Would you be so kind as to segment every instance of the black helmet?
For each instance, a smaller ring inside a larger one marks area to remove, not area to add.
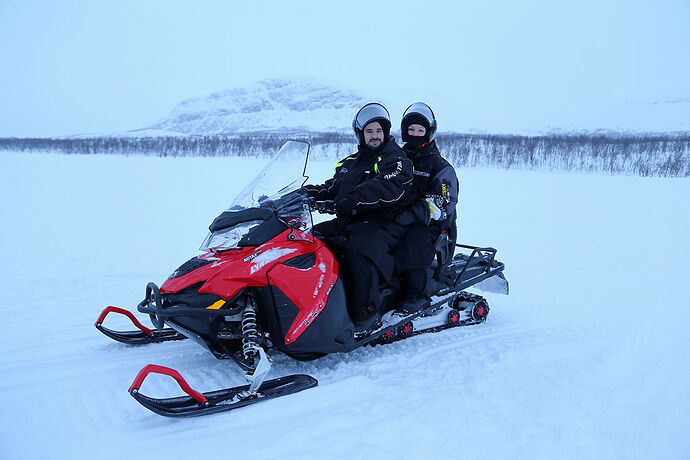
[[[408,142],[410,137],[407,132],[410,125],[415,124],[420,124],[426,128],[426,133],[425,137],[429,143],[434,139],[437,131],[437,123],[432,109],[426,104],[422,102],[417,102],[410,105],[404,112],[401,124],[401,137],[403,142]]]
[[[370,123],[374,121],[380,122],[384,132],[384,143],[388,140],[391,127],[390,115],[386,108],[382,105],[378,103],[369,103],[365,105],[358,111],[353,120],[352,127],[359,144],[364,145],[363,133],[363,129]]]

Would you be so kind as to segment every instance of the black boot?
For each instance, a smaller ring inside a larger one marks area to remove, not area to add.
[[[380,321],[381,316],[375,307],[371,305],[367,307],[362,309],[353,319],[354,324],[357,331],[362,331],[368,329],[374,329],[375,327]]]
[[[399,308],[400,311],[406,314],[411,314],[417,312],[424,307],[429,304],[429,299],[422,295],[412,295],[406,297],[402,302]]]

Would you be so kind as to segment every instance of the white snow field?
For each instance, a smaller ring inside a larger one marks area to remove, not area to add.
[[[3,257],[0,281],[0,395],[0,459],[51,458],[183,459],[200,458],[323,458],[690,459],[690,342],[687,331],[690,326],[690,180],[495,170],[461,170],[460,243],[496,246],[512,289],[509,296],[487,295],[492,308],[487,323],[415,337],[392,345],[361,349],[302,364],[276,354],[271,376],[305,372],[319,379],[319,387],[224,414],[188,419],[170,419],[156,415],[138,404],[126,391],[139,370],[148,362],[176,368],[196,390],[206,391],[245,383],[241,372],[232,362],[219,360],[190,340],[128,348],[107,338],[92,326],[103,307],[114,305],[134,310],[150,280],[160,284],[183,262],[195,255],[209,224],[261,168],[266,159],[210,158],[158,158],[135,156],[81,156],[0,152],[0,253]],[[183,394],[170,378],[151,374],[142,387],[143,393],[161,397]],[[331,161],[312,164],[313,182],[325,179],[333,172]],[[105,324],[113,329],[132,329],[127,320],[110,315]]]

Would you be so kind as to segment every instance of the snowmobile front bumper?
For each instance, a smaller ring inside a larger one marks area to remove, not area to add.
[[[112,306],[108,306],[103,310],[94,324],[97,329],[105,335],[119,342],[131,345],[139,345],[176,340],[182,340],[187,338],[178,332],[170,328],[164,328],[150,329],[142,325],[132,313],[127,310]],[[106,327],[102,324],[106,316],[110,313],[117,313],[127,316],[138,329],[133,331],[117,331]]]
[[[152,324],[157,328],[163,328],[166,319],[183,316],[204,316],[208,317],[225,316],[229,313],[225,310],[214,310],[176,306],[170,306],[164,307],[159,287],[154,282],[149,282],[146,287],[145,298],[138,304],[137,309],[139,312],[149,314]]]

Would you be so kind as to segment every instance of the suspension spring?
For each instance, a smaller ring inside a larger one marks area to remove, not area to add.
[[[259,348],[258,339],[257,316],[253,298],[249,297],[247,301],[243,314],[241,323],[242,339],[242,349],[245,359],[256,356]]]

